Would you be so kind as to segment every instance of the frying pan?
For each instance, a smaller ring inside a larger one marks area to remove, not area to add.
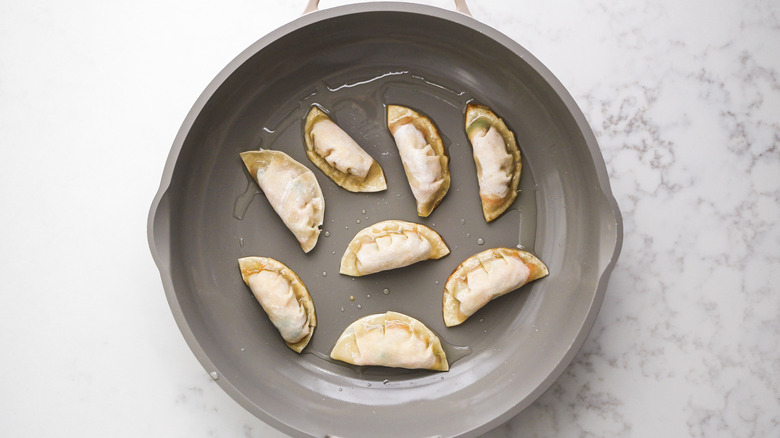
[[[173,144],[149,215],[148,238],[174,318],[197,359],[228,394],[259,418],[293,437],[386,437],[475,436],[497,426],[529,405],[551,385],[575,356],[595,320],[622,243],[622,221],[596,140],[575,102],[550,72],[518,43],[463,13],[407,3],[368,3],[311,12],[269,34],[241,53],[208,85],[187,116]],[[447,372],[349,366],[329,359],[328,354],[341,332],[357,318],[392,309],[420,320],[441,337],[452,368]],[[238,153],[259,148],[281,149],[314,171],[326,198],[324,232],[314,250],[305,255],[244,169]],[[530,250],[549,266],[550,275],[488,304],[461,326],[446,329],[441,316],[442,286],[453,269],[466,258],[486,248],[517,246]],[[508,212],[489,224],[482,219],[474,164],[463,126],[464,107],[472,101],[490,106],[515,133],[524,159],[519,198]],[[387,104],[407,105],[429,116],[440,130],[451,161],[452,186],[443,201],[428,218],[419,218],[393,140],[385,126]],[[275,257],[299,274],[314,299],[319,327],[302,355],[289,350],[240,278],[236,259],[251,255]],[[339,259],[351,238],[363,227],[385,219],[412,220],[436,229],[451,249],[450,256],[356,279],[338,274]],[[350,193],[340,188],[309,162],[303,146],[302,120],[312,104],[320,105],[383,166],[389,190],[370,194]]]

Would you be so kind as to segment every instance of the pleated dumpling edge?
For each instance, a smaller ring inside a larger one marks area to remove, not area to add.
[[[400,220],[386,220],[371,225],[358,232],[348,245],[341,259],[340,270],[341,274],[353,276],[361,276],[383,271],[400,268],[422,261],[432,259],[438,259],[449,254],[449,249],[439,234],[432,229],[424,225]]]
[[[395,312],[389,311],[383,314],[368,315],[357,320],[347,327],[337,341],[329,357],[358,366],[368,365],[394,367],[410,369],[426,369],[438,371],[449,371],[449,365],[439,337],[421,322],[409,316]]]

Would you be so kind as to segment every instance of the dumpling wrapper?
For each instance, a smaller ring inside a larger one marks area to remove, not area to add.
[[[536,257],[529,252],[517,249],[501,248],[494,248],[479,253],[467,259],[458,266],[450,276],[445,285],[443,296],[443,318],[447,327],[459,325],[490,301],[517,289],[534,280],[547,276],[549,272],[547,267]]]
[[[488,107],[469,103],[466,110],[465,127],[467,135],[471,143],[478,176],[479,190],[484,217],[487,222],[491,222],[507,210],[516,199],[522,166],[521,157],[514,134],[508,129],[503,120],[497,117]]]
[[[343,130],[329,118],[327,114],[316,106],[312,106],[307,116],[304,128],[304,136],[307,156],[319,169],[338,185],[352,192],[376,192],[386,190],[387,186],[384,174],[380,165]]]
[[[348,326],[336,343],[330,355],[333,359],[356,365],[371,365],[412,369],[426,369],[440,371],[449,371],[449,365],[439,338],[421,322],[406,315],[390,311],[384,314],[370,315],[359,319]]]
[[[296,352],[300,353],[310,340],[317,324],[314,304],[305,286],[297,274],[282,263],[274,259],[265,257],[246,257],[238,260],[242,279],[246,283],[289,347]]]
[[[304,252],[308,253],[316,244],[323,224],[325,203],[322,191],[312,171],[281,151],[263,150],[244,152],[240,154],[249,172],[258,184],[273,208],[287,227],[294,235],[300,244]]]
[[[395,140],[410,187],[417,203],[417,212],[420,217],[428,217],[447,193],[451,181],[448,166],[449,159],[445,152],[441,138],[432,121],[427,117],[403,106],[388,105],[387,125]]]
[[[387,220],[369,226],[358,232],[349,244],[341,260],[340,273],[352,276],[361,276],[387,270],[404,267],[425,260],[442,258],[450,252],[440,235],[430,228],[424,225],[398,220]]]

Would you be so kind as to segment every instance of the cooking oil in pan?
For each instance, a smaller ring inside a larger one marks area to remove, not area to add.
[[[506,311],[507,306],[493,306],[485,315],[485,322],[470,321],[455,330],[444,328],[441,315],[442,284],[460,262],[487,247],[518,246],[534,249],[536,229],[536,200],[532,167],[524,160],[520,195],[510,211],[488,225],[482,216],[474,164],[463,124],[465,104],[480,97],[403,69],[389,69],[365,74],[352,72],[336,78],[326,79],[302,88],[267,119],[258,121],[256,144],[262,144],[264,148],[283,150],[315,173],[326,199],[325,220],[327,227],[314,250],[306,255],[293,252],[286,256],[302,277],[314,300],[318,316],[317,332],[304,352],[331,363],[328,353],[343,329],[360,317],[389,310],[409,314],[437,331],[451,365],[469,356],[476,349],[489,344],[484,334],[499,318],[491,318],[491,313]],[[452,252],[441,260],[421,262],[413,266],[357,278],[325,274],[338,270],[340,257],[349,242],[360,229],[386,219],[400,219],[435,227]],[[450,161],[449,165],[452,181],[448,194],[428,218],[419,217],[394,141],[386,126],[386,111],[389,104],[408,106],[430,117],[440,132]],[[304,120],[312,104],[319,106],[383,167],[389,188],[380,193],[351,193],[337,186],[306,158],[303,136]],[[270,211],[270,205],[249,205],[262,193],[247,173],[247,185],[237,188],[233,216],[241,222],[250,208]],[[272,257],[278,251],[280,231],[269,234],[254,222],[255,239],[245,232],[246,247]],[[340,363],[345,369],[351,369],[360,377],[388,371],[366,369]],[[267,226],[283,226],[270,212]],[[526,299],[519,290],[514,300],[520,308]],[[353,297],[364,297],[369,293],[376,293],[374,298],[355,303]],[[513,119],[505,119],[511,128]],[[522,151],[522,137],[518,141]]]
[[[451,344],[440,338],[446,356],[450,367],[456,362],[472,354],[472,348],[469,346],[460,346]]]
[[[252,178],[247,174],[247,185],[244,192],[236,198],[233,211],[233,217],[239,220],[243,220],[248,208],[255,196],[262,192]]]

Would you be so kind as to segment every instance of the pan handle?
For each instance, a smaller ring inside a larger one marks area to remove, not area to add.
[[[465,15],[472,16],[468,7],[465,0],[454,0],[455,6],[456,11],[461,13]],[[319,10],[318,9],[319,0],[309,0],[304,10],[302,15]]]

